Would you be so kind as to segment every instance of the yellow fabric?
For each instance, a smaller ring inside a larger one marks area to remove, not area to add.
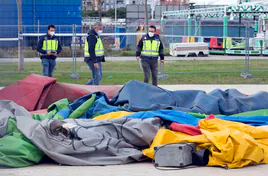
[[[141,55],[148,56],[159,56],[160,41],[156,40],[143,40],[143,47],[141,53]]]
[[[195,38],[193,37],[187,37],[187,39],[186,43],[191,43],[195,42]]]
[[[103,56],[104,54],[104,49],[103,44],[101,38],[99,38],[98,37],[97,42],[95,45],[95,55],[98,56]],[[90,54],[88,50],[88,43],[86,39],[84,49],[84,56],[86,57],[90,57]]]
[[[52,51],[56,51],[58,48],[58,41],[56,40],[45,40],[43,41],[42,50],[43,50],[51,52]]]
[[[211,153],[209,160],[208,166],[219,166],[231,168],[240,168],[247,165],[252,164],[260,164],[264,163],[268,164],[268,126],[259,127],[255,127],[240,123],[227,121],[215,118],[210,120],[201,120],[199,124],[202,134],[198,136],[190,136],[185,134],[164,129],[159,130],[150,148],[143,150],[143,154],[151,158],[155,157],[154,156],[154,147],[157,146],[169,143],[188,142],[193,142],[197,144],[197,149],[207,148],[210,149]]]
[[[112,119],[121,118],[128,115],[133,114],[133,112],[121,111],[117,111],[119,112],[113,112],[98,116],[93,119],[96,120],[108,120]]]

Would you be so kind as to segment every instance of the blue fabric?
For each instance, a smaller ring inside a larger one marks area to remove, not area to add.
[[[104,97],[105,100],[108,104],[109,102],[109,100],[105,93],[101,92],[94,92],[94,93],[86,95],[78,99],[71,103],[70,104],[69,106],[72,111],[76,109],[81,105],[92,97],[92,94],[95,94],[96,96],[95,101],[102,97]]]
[[[224,120],[225,120],[237,122],[239,122],[253,126],[263,126],[268,125],[268,116],[218,116],[216,117]]]
[[[111,112],[122,111],[126,111],[131,112],[130,110],[125,108],[114,106],[110,104],[108,104],[106,99],[104,98],[106,97],[103,97],[99,98],[99,99],[95,101],[94,109],[91,111],[92,115],[99,114],[106,114]]]
[[[223,91],[217,89],[207,94],[203,91],[193,90],[169,91],[151,85],[136,81],[131,81],[124,86],[114,98],[110,101],[104,92],[95,92],[96,96],[94,104],[85,115],[79,118],[91,118],[95,115],[104,114],[117,111],[122,111],[122,110],[131,112],[140,111],[136,113],[125,117],[128,118],[143,118],[159,117],[165,120],[182,124],[186,124],[196,126],[201,119],[187,113],[188,112],[193,112],[205,114],[226,114],[222,116],[218,115],[217,117],[221,119],[226,120],[243,123],[254,126],[259,126],[268,125],[268,116],[239,116],[238,113],[262,109],[268,109],[268,96],[267,92],[260,92],[251,96],[246,96],[234,89]],[[73,111],[93,96],[90,94],[82,97],[69,104],[70,111]],[[61,116],[66,116],[65,112],[61,112]],[[226,116],[229,115],[236,114],[235,116]]]
[[[94,63],[92,62],[87,62],[87,63],[89,67],[92,72],[92,78],[85,84],[88,85],[99,85],[102,78],[102,66],[101,62],[98,62],[98,64],[99,68],[95,68],[94,65]]]
[[[124,117],[127,118],[135,118],[144,119],[148,118],[157,117],[161,118],[161,119],[182,124],[186,124],[194,126],[197,126],[200,119],[195,117],[191,115],[181,111],[169,110],[157,110],[157,111],[139,112],[126,116]]]
[[[206,114],[218,114],[229,115],[236,114],[244,112],[257,110],[262,109],[268,109],[268,92],[259,92],[253,95],[246,96],[235,89],[228,89],[224,91],[217,89],[209,93],[199,90],[186,90],[170,91],[151,85],[142,82],[136,81],[131,81],[124,85],[124,86],[116,96],[112,99],[112,103],[116,106],[123,106],[133,111],[143,111],[165,109],[170,109],[182,111],[187,112],[192,112]]]
[[[187,113],[181,111],[169,110],[159,110],[155,111],[139,112],[126,116],[124,117],[127,118],[136,118],[143,119],[155,117],[158,117],[164,120],[169,120],[167,121],[175,122],[181,124],[187,124],[193,126],[197,126],[199,122],[201,119]],[[248,125],[255,126],[261,126],[268,125],[268,116],[215,116],[220,119],[225,120],[236,122],[240,122]]]
[[[94,93],[86,95],[76,100],[72,103],[71,102],[69,106],[72,112],[74,110],[77,108],[81,105],[86,101],[92,97],[92,94],[96,94],[96,96],[94,106],[92,106],[86,114],[79,118],[91,118],[96,114],[104,114],[112,112],[120,111],[124,110],[125,111],[131,111],[125,108],[122,108],[115,106],[112,105],[105,93],[101,92],[94,92]]]
[[[52,59],[42,59],[43,75],[44,76],[52,77],[53,72],[56,65],[56,60]]]
[[[61,115],[64,119],[68,118],[71,112],[70,109],[65,109],[58,111],[57,114]]]

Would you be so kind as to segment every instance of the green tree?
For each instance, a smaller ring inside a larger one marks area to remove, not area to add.
[[[99,16],[98,11],[95,11],[83,9],[82,12],[82,17],[98,17]]]
[[[95,11],[83,9],[82,12],[82,17],[99,17],[98,11]],[[117,18],[126,18],[126,8],[118,8],[117,11]],[[106,12],[102,12],[102,17],[109,17],[114,18],[115,16],[115,9],[111,9]]]
[[[118,8],[117,11],[117,18],[126,18],[126,8]],[[109,17],[114,18],[115,16],[115,9],[109,9],[104,15],[105,17]]]

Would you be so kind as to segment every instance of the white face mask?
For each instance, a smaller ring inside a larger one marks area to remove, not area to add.
[[[154,33],[152,32],[150,32],[148,33],[149,37],[153,37],[154,35]]]
[[[52,36],[56,35],[55,34],[54,30],[53,32],[49,32],[50,35]]]
[[[100,30],[96,33],[100,34],[104,31]]]

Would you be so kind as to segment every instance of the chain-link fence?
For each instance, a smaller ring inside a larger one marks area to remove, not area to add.
[[[249,24],[245,25],[229,25],[227,31],[227,35],[224,34],[224,25],[198,24],[200,25],[187,26],[187,22],[179,25],[167,24],[163,26],[156,24],[157,31],[164,45],[164,49],[167,62],[165,66],[165,73],[180,77],[184,74],[192,74],[196,77],[201,75],[195,73],[210,74],[236,73],[239,77],[240,73],[259,72],[266,72],[268,69],[268,63],[265,56],[268,55],[268,41],[265,34],[257,37],[254,34],[254,26]],[[104,65],[103,70],[109,77],[113,74],[130,75],[127,79],[136,78],[132,75],[143,75],[138,62],[135,61],[136,50],[136,46],[140,39],[145,33],[144,26],[140,25],[114,26],[108,25],[103,27],[103,32],[101,35],[105,50],[105,56],[107,61]],[[84,45],[89,26],[66,25],[56,26],[56,35],[59,39],[62,45],[63,50],[58,57],[55,72],[56,75],[65,76],[67,80],[72,73],[78,73],[83,76],[89,77],[90,72],[88,67],[83,61]],[[47,26],[42,25],[30,26],[25,25],[23,28],[23,48],[25,67],[24,74],[35,73],[42,74],[42,67],[40,61],[38,52],[36,51],[38,39],[47,32]],[[5,79],[10,79],[6,74],[18,75],[23,73],[17,71],[18,51],[17,36],[11,32],[17,30],[17,26],[5,26],[6,36],[0,36],[0,75]],[[11,82],[6,80],[0,84],[6,85]],[[113,83],[111,79],[106,83]]]

